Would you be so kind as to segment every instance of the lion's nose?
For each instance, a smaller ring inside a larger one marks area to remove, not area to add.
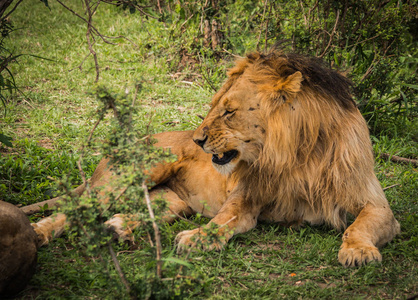
[[[205,134],[202,138],[197,138],[193,139],[196,144],[203,148],[204,145],[208,138]]]
[[[203,129],[198,128],[194,133],[193,137],[193,141],[198,145],[203,148],[204,145],[208,138],[207,134],[206,134],[209,129],[208,126],[204,126]]]

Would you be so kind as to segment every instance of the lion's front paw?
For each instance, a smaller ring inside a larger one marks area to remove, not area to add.
[[[201,229],[197,228],[198,229],[184,231],[179,233],[176,237],[175,242],[177,245],[177,253],[181,253],[193,249],[201,249],[209,251],[214,250],[221,250],[225,244],[225,239],[222,239],[222,237],[217,237],[216,241],[211,242],[208,238],[207,234],[203,233]]]
[[[112,218],[105,222],[105,224],[108,228],[109,230],[113,232],[113,234],[114,238],[133,243],[134,241],[134,237],[131,228],[127,225],[125,220],[124,219],[123,215],[119,214],[115,214]]]
[[[339,262],[343,265],[347,267],[352,267],[364,265],[374,261],[382,262],[382,257],[378,249],[372,245],[357,243],[351,243],[349,244],[345,242],[342,245],[338,255]]]
[[[31,225],[33,228],[38,238],[38,247],[39,247],[50,244],[49,243],[51,239],[52,241],[52,235],[47,233],[49,232],[45,230],[44,229],[44,228],[35,223],[31,223]]]

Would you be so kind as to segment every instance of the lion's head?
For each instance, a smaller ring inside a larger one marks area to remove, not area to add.
[[[343,110],[352,110],[356,108],[349,92],[349,81],[338,73],[322,66],[318,61],[295,54],[287,55],[275,51],[266,55],[255,53],[249,54],[246,58],[239,61],[228,73],[229,78],[221,89],[213,98],[210,112],[194,134],[194,141],[203,148],[205,152],[213,154],[213,163],[216,169],[223,173],[231,173],[241,161],[249,165],[264,163],[263,159],[268,163],[270,157],[279,151],[284,157],[280,161],[294,162],[298,152],[309,152],[314,145],[321,137],[329,120],[328,115],[337,111],[344,115]],[[269,153],[273,148],[275,153]],[[274,147],[278,145],[281,149]]]
[[[366,177],[374,178],[372,151],[367,127],[351,96],[349,80],[337,72],[326,67],[318,60],[295,54],[285,54],[273,51],[267,54],[253,53],[238,62],[228,73],[228,79],[220,90],[213,98],[210,111],[202,123],[194,133],[194,140],[204,151],[213,155],[213,164],[218,171],[225,173],[237,172],[244,189],[250,191],[252,201],[271,201],[288,213],[301,201],[322,215],[338,228],[345,225],[341,217],[336,218],[340,206],[350,211],[355,211],[365,200],[354,194],[357,189],[371,190],[369,181]],[[297,218],[295,214],[288,219]]]

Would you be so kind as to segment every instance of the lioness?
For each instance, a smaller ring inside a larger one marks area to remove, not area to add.
[[[253,228],[259,220],[298,224],[306,222],[313,224],[327,223],[338,229],[346,228],[346,212],[350,213],[357,217],[354,223],[346,229],[338,256],[340,263],[346,266],[357,266],[382,259],[377,248],[392,240],[400,231],[400,226],[394,217],[373,169],[374,161],[367,125],[356,106],[349,91],[350,83],[344,76],[325,67],[316,60],[295,54],[289,54],[273,51],[267,54],[253,53],[239,61],[228,73],[228,79],[218,93],[213,97],[210,112],[195,132],[175,132],[156,135],[158,146],[171,148],[178,158],[175,163],[157,165],[151,172],[151,180],[157,184],[151,193],[163,190],[173,214],[167,213],[167,221],[182,213],[189,214],[199,212],[208,217],[214,217],[210,222],[220,225],[219,235],[225,237],[218,242],[208,245],[208,249],[219,249],[235,234],[245,232]],[[46,219],[33,226],[45,243],[52,231],[59,232],[66,217],[61,215],[54,220]],[[180,232],[176,238],[179,249],[196,246],[202,229]],[[94,186],[107,184],[112,175],[103,159],[90,182]],[[117,215],[107,222],[122,236],[127,236],[129,230],[123,228],[123,216]]]

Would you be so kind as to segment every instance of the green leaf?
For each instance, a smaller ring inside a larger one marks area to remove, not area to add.
[[[187,267],[192,267],[192,265],[188,263],[187,262],[174,257],[171,257],[167,258],[163,258],[162,261],[175,263],[181,265],[183,265]]]
[[[418,91],[418,85],[408,84],[402,83],[399,85],[404,86],[414,89],[417,89]]]
[[[0,133],[0,142],[9,147],[12,147],[13,146],[11,142],[13,139],[11,137],[4,135]]]

